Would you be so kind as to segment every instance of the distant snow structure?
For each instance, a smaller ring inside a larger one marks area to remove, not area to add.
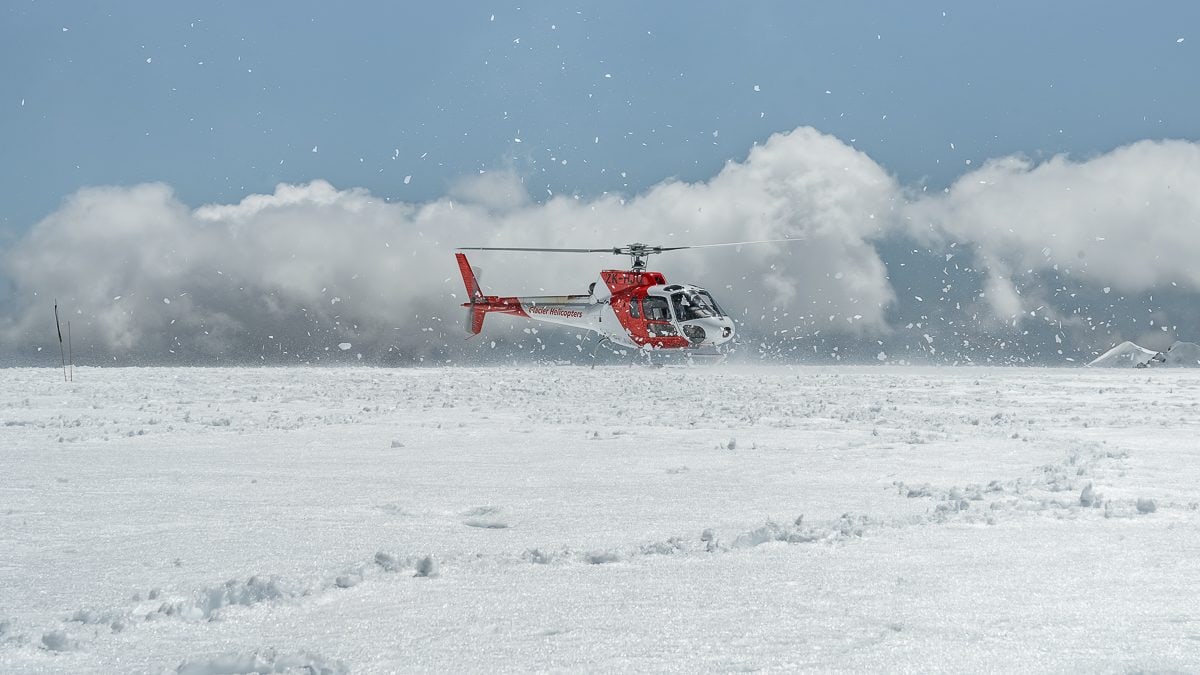
[[[1116,368],[1129,367],[1143,367],[1158,353],[1142,347],[1130,341],[1125,341],[1112,348],[1088,364],[1089,367],[1112,367]]]
[[[1177,341],[1165,352],[1157,352],[1142,347],[1130,341],[1126,341],[1112,348],[1088,364],[1089,367],[1134,368],[1141,368],[1167,366],[1172,367],[1200,367],[1200,345],[1190,342]]]
[[[1161,355],[1166,359],[1162,362],[1165,366],[1187,367],[1200,367],[1200,344],[1192,342],[1177,341],[1173,343],[1166,353]]]

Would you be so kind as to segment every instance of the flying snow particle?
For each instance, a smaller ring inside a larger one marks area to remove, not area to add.
[[[152,57],[147,57],[145,61],[148,64],[152,63]]]
[[[346,351],[352,348],[352,344],[347,342],[343,342],[338,344],[339,350]]]
[[[1176,42],[1177,44],[1182,43],[1184,42],[1185,38],[1181,37],[1176,40]]]
[[[404,185],[410,184],[412,176],[407,174],[403,180]]]
[[[171,304],[169,298],[165,298],[164,296],[163,301],[163,303],[168,305]]]
[[[1111,291],[1111,287],[1107,287],[1107,286],[1102,289],[1104,294],[1109,294]]]
[[[315,145],[312,149],[313,154],[318,152],[318,146]]]
[[[876,357],[878,361],[883,362],[887,360],[888,358],[887,354],[882,351],[878,353]]]
[[[760,85],[757,85],[757,84],[753,86],[753,90],[756,92],[760,92],[761,90]]]

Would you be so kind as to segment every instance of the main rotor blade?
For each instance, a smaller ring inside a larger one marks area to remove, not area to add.
[[[773,243],[798,241],[802,241],[806,238],[800,237],[793,237],[791,238],[734,242],[730,242],[706,244],[672,247],[663,247],[659,250],[674,250],[696,248],[721,247],[728,246],[736,246],[752,244]]]
[[[546,252],[596,253],[613,253],[616,249],[612,248],[594,249],[564,248],[543,248],[521,247],[459,247],[455,250],[479,250],[502,251]]]
[[[579,253],[606,253],[622,255],[632,255],[636,253],[651,254],[684,249],[734,246],[754,244],[800,241],[804,239],[800,237],[777,239],[676,246],[660,246],[644,244],[630,244],[605,248],[557,248],[535,247],[459,247],[455,250],[513,251],[526,252],[556,252]]]

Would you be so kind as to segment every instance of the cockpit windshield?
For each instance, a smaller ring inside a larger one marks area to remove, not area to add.
[[[711,297],[705,292],[685,291],[672,294],[671,299],[675,314],[679,321],[686,321],[719,316],[721,315]]]
[[[697,294],[702,298],[707,301],[715,312],[717,316],[727,316],[725,312],[720,307],[712,296],[706,290],[700,290]]]

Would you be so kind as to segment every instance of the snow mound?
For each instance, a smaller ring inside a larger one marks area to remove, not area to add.
[[[287,654],[279,654],[273,649],[268,649],[237,653],[228,653],[212,657],[184,660],[175,671],[181,675],[241,675],[253,673],[285,673],[331,675],[344,675],[350,672],[349,668],[340,661],[326,659],[318,655],[303,651]]]
[[[468,518],[462,522],[467,526],[482,529],[506,529],[510,527],[508,520],[502,516],[502,508],[491,506],[481,506],[472,509],[463,514]]]
[[[1089,367],[1102,367],[1123,368],[1145,366],[1158,353],[1126,340],[1109,350],[1088,364]]]
[[[79,648],[78,642],[70,638],[66,632],[62,630],[54,630],[43,633],[42,640],[42,645],[45,649],[56,652],[72,651]]]

